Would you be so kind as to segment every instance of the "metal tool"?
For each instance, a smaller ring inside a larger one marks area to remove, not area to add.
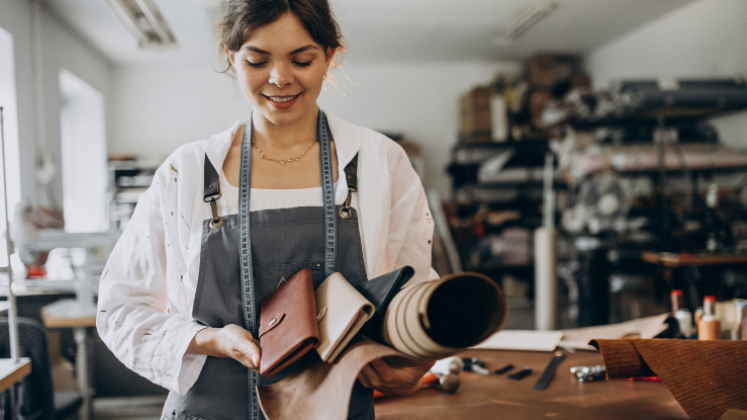
[[[531,368],[527,367],[525,367],[520,371],[515,373],[507,376],[510,379],[516,380],[520,380],[529,375],[533,372]]]
[[[498,375],[505,373],[509,371],[514,368],[514,364],[510,364],[506,366],[495,371],[494,373]]]
[[[570,369],[570,372],[576,377],[579,382],[591,382],[599,380],[606,380],[606,369],[604,365],[597,365],[595,366],[575,366]]]
[[[542,374],[533,388],[535,390],[545,390],[553,378],[556,371],[558,367],[562,362],[565,359],[566,355],[560,351],[556,351],[553,357],[547,367]]]

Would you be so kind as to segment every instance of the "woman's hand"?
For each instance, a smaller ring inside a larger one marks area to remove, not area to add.
[[[365,387],[372,388],[388,396],[401,397],[412,395],[420,389],[422,385],[422,378],[429,370],[433,365],[433,363],[423,365],[407,367],[395,367],[391,365],[384,359],[377,359],[365,366],[358,375],[358,379]]]
[[[252,334],[240,326],[231,324],[221,328],[209,328],[199,331],[195,336],[186,352],[188,354],[205,354],[209,356],[228,358],[232,358],[250,369],[257,370],[259,366],[260,358],[260,352],[257,341],[253,338]]]

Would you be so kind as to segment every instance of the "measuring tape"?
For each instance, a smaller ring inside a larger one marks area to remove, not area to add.
[[[258,337],[258,331],[251,248],[250,222],[251,162],[251,144],[252,120],[251,116],[245,127],[242,143],[239,194],[240,242],[239,247],[243,313],[245,327],[254,337]],[[324,278],[335,272],[337,235],[332,158],[331,147],[326,116],[320,109],[317,127],[320,146],[320,160],[322,175],[324,218],[324,241],[325,245],[324,256]],[[258,396],[256,388],[259,384],[259,374],[254,370],[248,368],[249,400],[249,420],[260,420],[264,418],[261,413]]]

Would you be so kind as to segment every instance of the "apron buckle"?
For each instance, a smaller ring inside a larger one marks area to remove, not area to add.
[[[212,197],[209,201],[211,209],[212,215],[212,219],[210,223],[211,228],[218,229],[224,225],[224,219],[218,215],[216,200],[216,198],[220,198],[220,192],[217,197]]]

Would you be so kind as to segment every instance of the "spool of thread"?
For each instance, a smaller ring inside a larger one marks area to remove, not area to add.
[[[684,300],[683,291],[679,289],[675,289],[671,291],[670,296],[672,308],[672,313],[676,315],[677,311],[685,308]]]
[[[717,340],[721,339],[721,330],[720,321],[715,316],[715,304],[716,300],[715,296],[706,296],[704,299],[704,314],[698,325],[699,340]]]

